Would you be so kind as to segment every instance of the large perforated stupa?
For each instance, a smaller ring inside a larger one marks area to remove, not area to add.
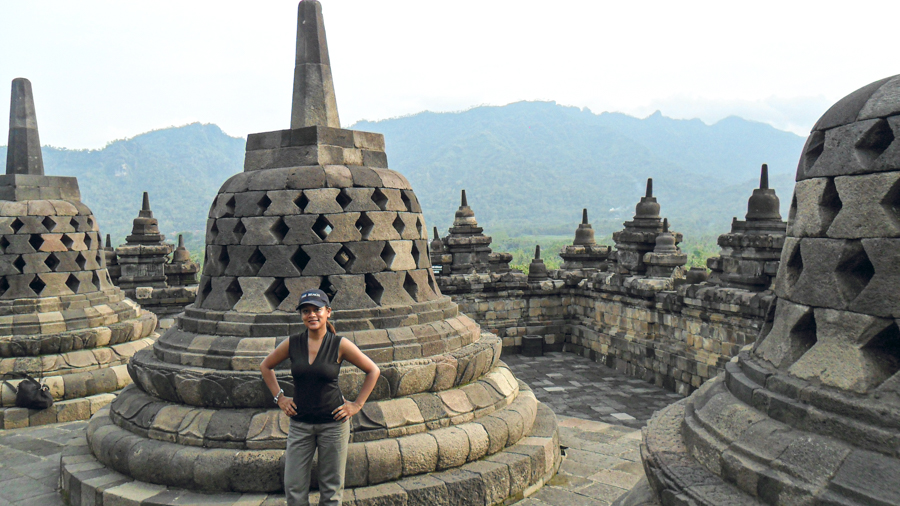
[[[347,504],[491,504],[520,496],[552,475],[560,459],[555,417],[500,361],[501,342],[495,335],[484,332],[435,286],[427,246],[427,231],[416,195],[403,175],[387,168],[383,135],[340,129],[320,4],[304,0],[300,3],[291,129],[249,135],[244,170],[224,183],[210,208],[205,262],[197,298],[153,349],[138,353],[128,369],[136,383],[90,421],[85,446],[71,448],[62,459],[63,486],[72,504],[98,504],[115,499],[145,500],[155,504],[180,504],[202,499],[198,494],[218,494],[222,500],[266,501],[281,498],[284,448],[288,423],[261,380],[258,364],[281,341],[305,328],[296,309],[301,291],[320,287],[332,296],[335,323],[341,335],[350,339],[379,364],[383,373],[365,408],[354,418],[344,498]],[[341,372],[341,385],[346,398],[353,399],[364,376],[351,366]],[[288,369],[278,373],[287,395],[293,395]]]
[[[33,410],[15,406],[15,391],[7,385],[0,385],[0,428],[7,429],[86,419],[113,399],[112,393],[131,383],[125,365],[136,351],[148,347],[155,340],[156,316],[143,310],[112,283],[106,268],[96,220],[89,208],[82,202],[76,177],[45,176],[31,84],[27,79],[19,78],[12,81],[9,136],[5,175],[0,176],[0,374],[26,373],[43,381],[56,401],[47,409]]]
[[[834,104],[815,125],[800,159],[785,241],[774,286],[777,298],[755,344],[728,363],[723,374],[709,381],[690,397],[658,412],[645,429],[642,454],[650,485],[636,488],[621,504],[705,505],[900,505],[900,231],[900,75],[867,85]]]

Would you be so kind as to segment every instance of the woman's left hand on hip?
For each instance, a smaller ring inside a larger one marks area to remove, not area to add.
[[[348,419],[360,411],[361,407],[354,402],[350,402],[345,400],[342,406],[338,408],[333,411],[334,419],[338,421],[343,421]]]

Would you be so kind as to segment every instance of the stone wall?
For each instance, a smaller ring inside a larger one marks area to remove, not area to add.
[[[647,283],[660,280],[625,278],[632,283],[627,288],[617,276],[603,272],[594,275],[592,279],[566,278],[565,270],[551,273],[556,278],[536,283],[528,283],[524,274],[449,276],[437,276],[442,292],[452,296],[462,311],[480,323],[483,328],[502,337],[504,353],[519,353],[524,335],[541,335],[544,339],[544,350],[574,352],[633,376],[639,377],[686,396],[708,379],[716,376],[741,348],[754,342],[773,296],[769,291],[757,293],[744,290],[700,284],[686,284],[667,290],[650,289]]]

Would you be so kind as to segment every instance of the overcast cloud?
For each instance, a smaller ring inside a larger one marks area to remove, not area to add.
[[[900,2],[810,2],[645,2],[493,0],[462,2],[415,0],[323,0],[323,6],[341,120],[346,127],[361,119],[375,120],[421,112],[460,110],[483,104],[500,105],[522,100],[551,100],[600,112],[617,111],[643,117],[659,109],[665,116],[715,121],[734,114],[803,135],[832,102],[870,82],[899,72],[893,49]],[[33,81],[42,143],[71,148],[97,148],[114,139],[195,121],[217,124],[233,136],[288,127],[296,24],[296,1],[48,1],[0,0],[0,97],[6,97],[7,82],[20,75]],[[0,98],[0,113],[7,112],[6,98]]]

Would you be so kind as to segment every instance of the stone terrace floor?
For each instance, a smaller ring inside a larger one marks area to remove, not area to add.
[[[505,355],[503,359],[518,378],[529,384],[539,400],[550,406],[559,418],[561,444],[567,447],[567,455],[556,476],[538,492],[516,504],[522,506],[555,506],[608,505],[627,490],[644,475],[639,456],[640,428],[649,420],[653,412],[679,399],[678,395],[613,370],[572,353],[549,353],[544,356],[532,358],[519,355]],[[74,437],[83,437],[86,421],[31,428],[0,431],[0,506],[63,505],[58,492],[59,455],[65,443]]]

